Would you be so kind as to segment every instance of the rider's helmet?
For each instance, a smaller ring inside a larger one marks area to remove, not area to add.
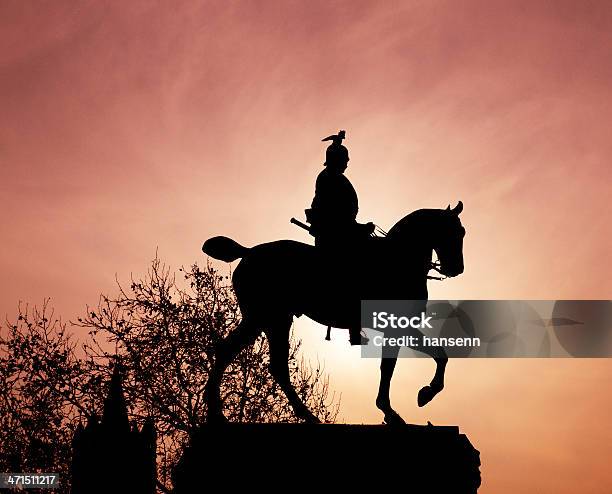
[[[322,139],[323,142],[332,140],[332,143],[328,147],[326,151],[326,160],[324,164],[325,166],[337,164],[345,165],[349,160],[348,149],[342,145],[342,141],[345,137],[346,134],[344,130],[340,130],[337,135],[332,135]]]

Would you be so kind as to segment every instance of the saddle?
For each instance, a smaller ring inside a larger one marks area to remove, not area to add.
[[[379,228],[379,235],[370,232],[367,225],[357,223],[349,224],[345,229],[335,228],[331,225],[322,226],[316,210],[305,209],[306,219],[310,226],[292,218],[291,222],[307,230],[315,239],[315,244],[322,257],[320,262],[329,264],[327,271],[342,279],[351,279],[350,285],[354,287],[368,285],[374,283],[379,276],[376,270],[371,269],[371,265],[377,265],[382,256],[383,240],[386,232]],[[362,333],[360,328],[354,328],[349,330],[351,345],[361,345],[367,343],[367,339]],[[331,326],[327,326],[325,341],[331,341]]]

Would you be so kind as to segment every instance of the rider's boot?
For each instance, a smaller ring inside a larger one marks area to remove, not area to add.
[[[361,328],[350,328],[349,331],[349,337],[350,345],[367,345],[369,340],[366,336],[362,335]]]

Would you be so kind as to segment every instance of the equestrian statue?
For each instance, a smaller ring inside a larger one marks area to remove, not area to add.
[[[371,222],[363,224],[357,222],[358,204],[355,189],[344,173],[349,161],[348,151],[342,143],[346,136],[344,130],[323,140],[332,142],[326,152],[325,168],[317,177],[315,195],[310,208],[306,210],[307,225],[295,219],[291,221],[307,229],[315,238],[315,246],[291,240],[282,240],[246,247],[227,237],[219,236],[208,239],[201,248],[208,256],[227,262],[242,259],[234,270],[232,281],[242,315],[241,323],[217,346],[206,389],[208,422],[224,422],[220,392],[220,385],[224,371],[243,348],[253,343],[261,332],[265,333],[269,344],[271,373],[287,397],[297,416],[307,422],[315,423],[320,421],[302,401],[291,384],[288,366],[289,338],[293,318],[304,315],[325,326],[348,329],[350,343],[356,345],[366,342],[361,333],[361,300],[416,300],[426,302],[428,297],[427,284],[431,268],[446,277],[454,277],[463,273],[463,240],[465,232],[459,217],[463,209],[462,201],[453,208],[416,210],[401,219],[384,235],[375,235],[376,226]],[[376,405],[384,413],[384,422],[391,425],[406,423],[392,407],[389,395],[391,381],[399,351],[397,347],[385,348],[380,368],[380,381]],[[436,361],[436,370],[431,382],[420,390],[417,397],[418,406],[424,406],[443,389],[447,358],[444,350],[423,347],[423,351]],[[437,263],[431,262],[435,251]]]

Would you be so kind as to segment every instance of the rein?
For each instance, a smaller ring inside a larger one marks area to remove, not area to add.
[[[446,279],[446,278],[440,270],[440,263],[437,261],[432,261],[430,265],[430,270],[433,270],[442,275],[443,276],[433,276],[427,275],[427,279],[430,280],[442,281]],[[377,225],[373,225],[375,226],[375,231],[370,235],[373,237],[387,237],[387,232],[383,229]]]
[[[442,281],[447,279],[439,269],[440,267],[440,263],[436,261],[430,263],[430,270],[433,270],[442,275],[443,276],[433,276],[427,275],[427,279],[430,280]],[[370,236],[373,237],[387,237],[387,232],[378,225],[374,225],[375,229]],[[304,229],[309,232],[311,231],[309,226],[295,218],[291,218],[290,222]]]

